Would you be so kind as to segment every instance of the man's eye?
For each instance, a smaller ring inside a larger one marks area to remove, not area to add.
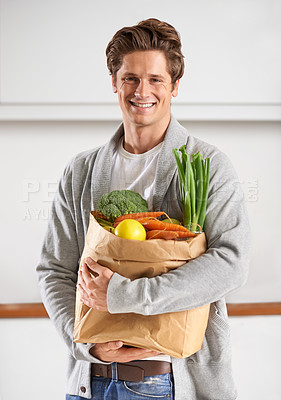
[[[137,78],[133,77],[126,77],[124,80],[125,82],[130,83],[135,83],[137,80]]]
[[[160,83],[161,81],[161,80],[156,78],[152,78],[151,81],[153,83]]]

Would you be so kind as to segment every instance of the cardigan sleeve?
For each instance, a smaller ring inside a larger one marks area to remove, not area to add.
[[[65,342],[69,350],[75,359],[93,362],[102,362],[90,355],[89,351],[93,344],[74,343],[73,340],[75,309],[76,289],[77,275],[80,257],[80,252],[77,237],[75,219],[76,219],[75,204],[73,191],[73,179],[72,162],[66,168],[59,184],[51,209],[51,213],[47,230],[42,249],[40,261],[37,267],[37,272],[42,300],[48,313],[58,332]]]

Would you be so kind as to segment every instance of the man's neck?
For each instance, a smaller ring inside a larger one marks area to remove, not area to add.
[[[123,120],[124,126],[124,134],[125,132],[124,141],[124,149],[131,153],[137,154],[141,154],[146,152],[153,148],[163,141],[169,124],[170,120],[169,121],[161,124],[148,126],[137,126],[133,124],[127,123]]]

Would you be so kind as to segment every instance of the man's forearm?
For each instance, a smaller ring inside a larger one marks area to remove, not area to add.
[[[117,274],[112,275],[108,288],[108,308],[110,313],[127,313],[132,312],[146,315],[150,315],[187,310],[213,302],[227,295],[245,284],[248,274],[250,251],[249,227],[246,220],[227,232],[223,233],[211,242],[211,246],[206,253],[178,268],[160,276],[152,278],[143,278],[132,281]]]

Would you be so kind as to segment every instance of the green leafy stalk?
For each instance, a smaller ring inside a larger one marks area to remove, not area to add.
[[[186,216],[185,219],[188,224],[192,223],[191,222],[192,215],[192,211],[191,184],[191,178],[189,166],[190,162],[190,156],[186,152],[184,144],[179,150],[181,152],[182,156],[182,164],[185,176],[184,179],[183,187],[185,192],[183,196],[185,206],[183,211],[184,211]]]
[[[183,210],[183,224],[189,227],[191,223],[191,208],[190,187],[190,170],[191,169],[187,168],[188,160],[190,161],[189,155],[188,155],[180,149],[182,156],[182,163],[181,161],[177,149],[172,149],[176,160],[178,171],[179,183],[181,199]]]
[[[198,224],[203,228],[205,220],[207,204],[208,195],[209,187],[210,167],[210,159],[208,158],[205,159],[204,167],[204,171],[203,188],[203,193],[202,204],[199,217],[198,220]]]
[[[188,172],[186,170],[188,159],[190,160],[189,154],[186,153],[186,150],[184,145],[180,147],[179,150],[181,152],[182,156],[182,164],[184,171],[184,173]]]
[[[190,176],[190,189],[191,209],[191,213],[192,217],[191,219],[192,225],[191,223],[190,230],[192,231],[196,230],[197,219],[196,200],[196,187],[194,173],[191,162],[189,162]]]
[[[203,189],[204,184],[203,179],[203,169],[204,169],[203,165],[204,163],[202,154],[198,153],[194,154],[193,156],[193,160],[194,168],[196,171],[196,202],[197,220],[197,224],[201,212],[203,199],[203,193],[204,187]]]
[[[192,155],[192,161],[190,160],[190,156],[187,152],[184,145],[177,149],[172,149],[177,163],[180,191],[181,199],[183,210],[183,224],[189,229],[193,231],[197,230],[197,223],[203,228],[205,218],[207,203],[209,183],[210,163],[210,159],[206,158],[204,163],[202,154],[198,152]],[[181,159],[180,161],[179,153],[181,153]]]
[[[202,170],[200,162],[202,156],[199,152],[197,153],[192,155],[192,165],[194,177],[194,182],[196,195],[194,199],[193,198],[195,211],[194,217],[192,221],[193,223],[191,227],[191,231],[196,231],[198,227],[197,228],[198,219],[201,207],[201,203],[200,201],[202,197],[202,184],[203,186],[202,177]]]
[[[182,200],[185,196],[185,191],[184,191],[186,183],[185,172],[183,165],[182,165],[178,154],[176,149],[173,149],[173,151],[176,161],[178,170],[179,182],[181,197]]]

